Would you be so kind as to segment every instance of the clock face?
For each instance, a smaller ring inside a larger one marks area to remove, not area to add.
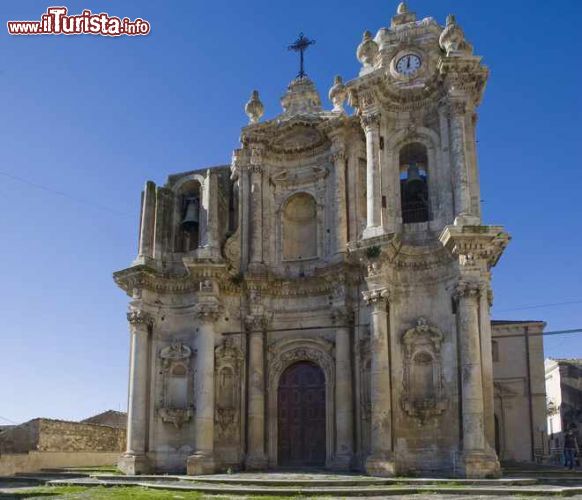
[[[421,65],[421,60],[419,56],[415,54],[410,53],[403,56],[397,61],[396,66],[396,71],[400,74],[408,76],[413,74],[418,71]]]

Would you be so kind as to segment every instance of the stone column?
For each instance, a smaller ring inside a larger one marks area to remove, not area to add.
[[[145,262],[145,260],[153,256],[154,238],[154,229],[156,205],[156,186],[154,182],[148,181],[145,186],[142,196],[142,205],[139,240],[138,256],[138,260]]]
[[[453,189],[453,196],[455,208],[454,213],[455,217],[460,217],[460,221],[465,221],[471,224],[479,222],[478,218],[472,217],[471,208],[471,194],[465,141],[466,141],[465,119],[466,111],[466,102],[463,100],[450,100],[449,105],[451,136],[450,136],[452,159]]]
[[[471,478],[477,478],[499,474],[499,464],[495,456],[486,444],[484,424],[484,404],[479,323],[479,300],[481,288],[481,283],[475,280],[461,280],[456,288],[458,324],[458,340],[460,348],[460,352],[462,395],[462,410],[463,444],[462,463],[464,475]]]
[[[346,155],[343,148],[339,148],[332,153],[332,159],[334,166],[334,189],[335,209],[334,213],[335,221],[335,243],[334,254],[345,254],[347,245],[347,223],[346,200],[346,187],[345,170]]]
[[[262,193],[263,153],[261,148],[257,147],[252,147],[251,152],[249,171],[250,182],[249,191],[249,205],[250,209],[249,220],[250,227],[249,228],[249,267],[251,271],[261,271],[263,264],[263,204]]]
[[[146,455],[148,407],[148,383],[150,329],[153,323],[152,317],[147,313],[139,309],[133,309],[127,315],[130,326],[131,339],[130,348],[130,364],[127,433],[127,450],[120,459],[119,467],[124,473],[133,475],[147,473],[150,468]]]
[[[371,319],[371,336],[370,349],[371,353],[370,384],[371,424],[371,455],[367,458],[365,466],[367,474],[377,476],[394,476],[394,465],[392,453],[391,418],[391,408],[390,371],[388,347],[388,316],[387,309],[389,297],[389,291],[383,288],[364,292],[363,296],[368,305],[372,306]]]
[[[207,301],[197,304],[195,310],[195,316],[197,320],[196,345],[195,411],[195,453],[187,458],[187,473],[191,475],[210,474],[215,471],[214,452],[214,417],[215,409],[214,392],[215,388],[214,371],[215,323],[217,319],[219,308],[217,300],[212,297]]]
[[[247,326],[249,330],[249,366],[248,409],[248,454],[246,460],[246,466],[247,470],[267,468],[267,461],[265,450],[265,416],[264,341],[266,323],[264,317],[251,315],[247,317]]]
[[[382,234],[381,207],[381,178],[379,160],[379,127],[380,119],[379,114],[375,113],[362,115],[361,119],[366,138],[366,145],[367,167],[366,173],[367,195],[367,224],[363,234],[363,238],[370,238]]]
[[[490,302],[492,298],[490,286],[483,285],[480,295],[479,317],[481,336],[481,353],[484,403],[484,424],[486,444],[489,449],[494,450],[495,446],[494,403],[493,361],[492,356],[492,340],[490,310]]]
[[[336,325],[335,365],[336,381],[335,387],[336,437],[335,456],[334,467],[343,470],[350,470],[353,454],[353,410],[352,387],[352,372],[350,350],[351,339],[350,334],[352,314],[343,307],[332,312],[333,320]]]

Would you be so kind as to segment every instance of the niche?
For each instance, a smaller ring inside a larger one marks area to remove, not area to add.
[[[215,349],[215,417],[217,438],[221,443],[236,442],[240,425],[240,400],[243,356],[241,350],[235,345],[232,338],[228,337]]]
[[[404,351],[404,370],[403,391],[401,401],[403,410],[410,416],[416,419],[423,425],[427,420],[438,416],[447,408],[447,400],[445,396],[442,380],[441,355],[441,346],[443,335],[440,330],[428,324],[426,318],[420,317],[415,327],[406,331],[401,340]]]
[[[192,355],[192,348],[180,342],[174,342],[168,346],[161,349],[159,355],[161,361],[162,395],[159,410],[159,414],[163,422],[170,423],[178,428],[191,419],[194,413],[193,396],[193,376],[191,367]]]
[[[317,256],[317,212],[315,199],[310,195],[306,193],[298,193],[288,198],[283,211],[282,221],[283,225],[283,260],[299,260],[312,258]]]

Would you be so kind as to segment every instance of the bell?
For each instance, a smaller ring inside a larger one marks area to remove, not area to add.
[[[409,193],[414,194],[420,192],[423,188],[425,180],[420,176],[418,165],[415,163],[413,163],[408,166],[407,171],[406,188]]]
[[[191,230],[197,228],[199,223],[199,202],[198,198],[194,197],[190,197],[185,200],[187,204],[184,217],[181,223],[182,227],[186,230]]]

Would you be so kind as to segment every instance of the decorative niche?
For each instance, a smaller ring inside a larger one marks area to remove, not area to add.
[[[159,414],[163,422],[172,424],[179,429],[185,423],[192,419],[194,414],[193,389],[193,374],[192,363],[193,351],[189,346],[180,342],[174,342],[161,349],[159,354],[162,368],[161,372],[163,384],[161,403],[159,410]]]
[[[219,441],[225,441],[236,437],[240,422],[240,405],[241,387],[243,360],[243,355],[240,349],[234,345],[232,338],[226,337],[220,345],[215,348],[215,421],[217,425],[217,437]]]
[[[404,351],[404,370],[403,391],[401,401],[403,410],[411,417],[416,418],[422,425],[428,420],[436,417],[443,413],[447,407],[448,402],[444,390],[442,378],[441,346],[443,339],[443,333],[437,328],[429,325],[425,318],[419,316],[415,327],[406,331],[401,340]]]

